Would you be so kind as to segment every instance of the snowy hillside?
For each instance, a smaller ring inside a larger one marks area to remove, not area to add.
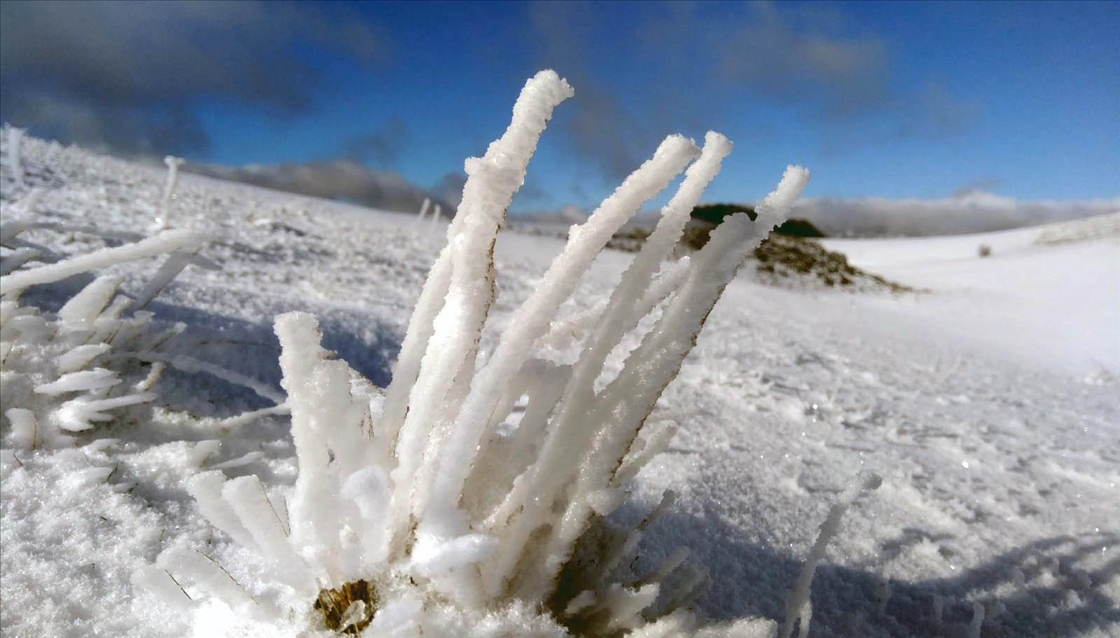
[[[877,472],[884,484],[849,510],[812,583],[812,636],[1120,636],[1120,242],[1113,217],[1054,229],[1031,228],[979,236],[906,240],[829,240],[826,247],[846,253],[854,264],[927,292],[897,296],[793,291],[763,286],[741,276],[728,287],[678,376],[658,403],[654,418],[679,425],[673,443],[631,482],[632,500],[611,515],[619,523],[641,520],[671,488],[677,501],[645,531],[637,566],[656,565],[678,546],[690,547],[689,563],[707,570],[710,586],[694,605],[707,619],[784,618],[786,597],[829,509],[863,470]],[[18,237],[64,257],[120,243],[110,232],[150,234],[165,215],[167,226],[195,230],[211,238],[199,252],[219,269],[190,265],[147,307],[160,327],[185,322],[164,375],[151,387],[159,398],[129,418],[76,436],[64,447],[31,450],[14,444],[11,417],[4,420],[0,533],[0,630],[6,636],[208,636],[220,625],[192,627],[133,582],[167,548],[196,550],[228,566],[247,566],[246,551],[205,519],[184,486],[199,472],[220,469],[229,477],[259,475],[272,496],[293,484],[297,468],[288,417],[266,410],[283,399],[273,317],[293,309],[316,313],[326,346],[378,385],[385,385],[425,277],[444,241],[445,224],[183,174],[167,214],[162,203],[166,171],[25,138],[20,157],[24,184],[15,183],[9,131],[4,133],[3,219],[42,222]],[[504,232],[497,241],[497,329],[530,293],[563,243],[546,237]],[[583,307],[565,308],[572,316],[602,300],[633,256],[608,250],[581,284]],[[86,282],[65,281],[28,290],[20,300],[55,311]],[[110,268],[135,295],[150,278],[157,262],[142,260]],[[483,336],[483,353],[496,344],[496,330]],[[991,257],[978,257],[979,244],[991,246]],[[607,367],[623,365],[616,351]]]

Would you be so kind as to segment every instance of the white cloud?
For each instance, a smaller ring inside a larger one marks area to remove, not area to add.
[[[1079,201],[1023,201],[983,191],[973,189],[959,192],[948,198],[928,200],[916,199],[859,198],[855,199],[825,198],[804,198],[795,208],[792,216],[808,219],[830,235],[883,236],[920,236],[960,234],[992,231],[1106,214],[1120,210],[1120,197]]]

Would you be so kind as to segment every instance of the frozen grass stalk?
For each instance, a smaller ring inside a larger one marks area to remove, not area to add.
[[[165,209],[169,207],[174,198],[178,180],[179,171],[179,167],[184,163],[184,159],[173,156],[166,156],[163,161],[168,168],[168,172],[163,197],[163,202]]]
[[[749,620],[703,629],[683,605],[700,591],[707,576],[687,563],[683,547],[645,574],[629,573],[647,525],[673,504],[671,494],[633,530],[616,529],[606,518],[625,498],[626,481],[667,444],[675,426],[645,427],[659,397],[678,372],[705,320],[745,257],[786,215],[808,180],[808,171],[791,165],[775,191],[758,206],[758,222],[736,214],[715,230],[708,245],[690,259],[667,261],[704,189],[716,175],[732,144],[718,133],[707,134],[702,150],[685,137],[671,136],[578,227],[528,299],[512,314],[491,355],[480,356],[479,345],[495,294],[494,246],[511,200],[524,181],[530,159],[555,107],[574,93],[552,70],[528,80],[515,105],[510,126],[482,157],[467,159],[463,198],[413,312],[389,388],[381,390],[322,348],[316,319],[293,312],[275,320],[299,473],[286,508],[276,509],[262,482],[242,477],[226,483],[220,473],[201,474],[189,487],[204,515],[236,541],[261,555],[264,581],[234,592],[202,555],[171,552],[158,563],[176,576],[201,583],[211,600],[185,600],[155,571],[137,575],[171,605],[192,610],[201,628],[219,603],[235,611],[254,598],[256,614],[230,613],[229,636],[254,625],[272,635],[350,634],[412,636],[775,636],[774,622]],[[683,171],[685,175],[655,230],[605,303],[567,323],[555,319],[611,236]],[[626,359],[621,373],[597,387],[607,356],[658,309],[659,316]],[[579,357],[571,365],[547,359],[549,345],[566,340],[578,345]],[[518,399],[528,399],[518,426],[504,425]],[[665,583],[683,572],[678,590],[667,592]]]
[[[23,129],[13,128],[8,129],[9,145],[9,159],[12,177],[16,184],[22,186],[24,183],[24,174],[21,162],[21,151],[22,141],[24,133]]]

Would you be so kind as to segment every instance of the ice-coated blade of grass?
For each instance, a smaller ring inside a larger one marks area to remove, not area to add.
[[[21,160],[21,149],[24,129],[14,128],[9,128],[9,156],[12,178],[21,188],[24,184],[24,172]]]
[[[187,253],[176,252],[169,255],[153,276],[147,285],[137,295],[133,305],[133,309],[143,309],[190,263],[193,256]]]
[[[789,593],[786,603],[786,617],[781,629],[781,638],[789,638],[800,619],[801,626],[800,635],[805,636],[808,632],[808,607],[811,585],[816,566],[824,556],[825,551],[830,541],[837,533],[844,514],[860,495],[878,489],[882,482],[881,476],[871,473],[864,473],[847,487],[830,510],[825,520],[820,527],[820,533],[799,573],[796,583]]]
[[[207,240],[204,235],[186,230],[170,230],[136,243],[112,248],[107,248],[74,257],[52,264],[41,266],[30,270],[18,271],[0,278],[0,295],[5,295],[31,286],[55,282],[77,274],[110,266],[121,263],[178,251],[195,251]]]
[[[395,449],[397,464],[392,476],[395,488],[390,514],[393,522],[393,539],[403,539],[410,527],[414,492],[413,477],[420,468],[429,435],[445,416],[438,413],[449,399],[447,395],[461,370],[468,375],[474,361],[467,358],[475,351],[492,295],[491,281],[493,241],[514,194],[523,183],[529,161],[555,107],[573,94],[571,87],[552,71],[540,73],[527,82],[515,104],[511,124],[501,138],[491,144],[483,158],[471,158],[464,164],[468,177],[458,212],[448,232],[449,245],[438,261],[447,260],[449,269],[447,294],[441,308],[432,303],[429,309],[437,311],[433,318],[415,315],[410,324],[417,321],[422,332],[430,320],[432,328],[419,363],[416,380],[409,391],[408,410],[400,429]],[[390,387],[389,401],[397,400]]]
[[[321,347],[317,321],[307,314],[290,313],[276,318],[275,329],[281,345],[280,367],[283,375],[281,384],[288,394],[288,404],[291,410],[292,431],[299,471],[290,507],[291,537],[298,547],[302,547],[305,560],[322,565],[327,581],[333,583],[338,580],[342,570],[335,548],[337,543],[338,513],[329,504],[336,499],[330,469],[330,454],[325,430],[330,425],[323,422],[318,400],[322,398],[314,384],[314,363],[323,359],[326,353]]]
[[[410,393],[419,373],[422,360],[433,333],[435,318],[444,305],[450,283],[452,246],[459,234],[470,211],[485,203],[485,199],[479,195],[472,195],[472,202],[466,199],[467,189],[464,185],[464,195],[459,212],[452,220],[447,232],[448,243],[440,253],[427,278],[409,324],[386,396],[381,428],[389,435],[394,447],[407,410]],[[555,106],[573,94],[571,87],[552,71],[544,71],[527,82],[514,108],[514,120],[521,118],[522,124],[516,127],[512,123],[503,138],[494,142],[486,155],[517,152],[522,166],[522,180],[536,142]],[[523,120],[534,116],[540,124],[530,127]],[[515,139],[511,132],[530,138],[537,127],[536,139]],[[533,102],[541,102],[535,108],[546,111],[534,114]],[[481,172],[474,180],[486,179]]]
[[[64,323],[71,323],[75,325],[90,325],[102,312],[106,308],[117,293],[122,278],[116,276],[106,275],[95,279],[67,302],[58,312],[59,319]]]

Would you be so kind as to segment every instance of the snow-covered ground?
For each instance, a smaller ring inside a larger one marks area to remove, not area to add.
[[[683,544],[710,574],[711,587],[696,605],[709,618],[784,617],[783,601],[837,494],[864,469],[882,474],[883,486],[850,509],[813,582],[811,636],[1120,636],[1120,245],[1113,218],[1049,229],[1024,229],[986,235],[914,240],[828,240],[827,247],[847,253],[855,265],[927,292],[894,296],[768,288],[742,276],[730,286],[654,416],[678,420],[676,440],[633,483],[633,499],[614,514],[620,521],[642,518],[670,488],[678,501],[646,534],[641,561],[653,563]],[[202,373],[173,372],[154,387],[161,397],[145,423],[104,426],[63,449],[23,450],[8,443],[11,426],[5,419],[0,532],[0,629],[5,636],[182,636],[184,621],[132,586],[132,575],[169,547],[193,548],[235,566],[244,551],[202,518],[183,481],[205,469],[222,469],[230,477],[254,474],[276,489],[293,483],[296,467],[286,416],[266,416],[244,423],[230,417],[272,404],[251,390]],[[215,238],[201,252],[222,269],[188,268],[150,307],[159,321],[186,323],[195,356],[280,389],[273,316],[292,309],[313,311],[322,321],[325,344],[374,381],[384,385],[425,274],[442,244],[444,227],[409,217],[183,175],[168,224],[207,232]],[[3,217],[145,233],[160,215],[165,171],[25,138],[21,157],[28,187],[13,185],[4,156]],[[562,243],[546,237],[504,232],[498,241],[497,324],[529,294]],[[609,251],[600,256],[577,297],[588,307],[610,290],[631,255]],[[25,237],[62,254],[80,254],[105,243],[90,233],[45,228],[27,232]],[[64,281],[24,296],[54,310],[78,288]],[[151,263],[139,262],[114,268],[133,292],[150,275]],[[22,209],[21,198],[36,185],[43,192],[31,211]],[[977,257],[979,244],[992,246],[991,257]]]

